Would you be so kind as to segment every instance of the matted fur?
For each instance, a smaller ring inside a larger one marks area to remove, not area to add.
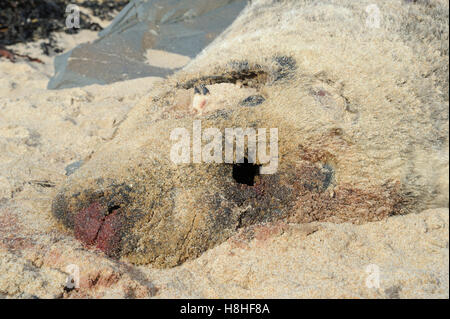
[[[330,221],[337,222],[349,221],[358,223],[382,219],[390,215],[417,212],[426,208],[448,206],[448,1],[271,1],[263,0],[252,2],[229,28],[185,68],[157,87],[131,111],[112,139],[94,154],[81,169],[71,176],[53,203],[53,213],[82,240],[103,250],[111,256],[122,257],[136,263],[150,263],[161,268],[177,265],[224,241],[240,229],[257,223],[284,220],[291,222]],[[254,186],[240,184],[233,180],[231,164],[175,164],[170,161],[170,131],[178,127],[192,128],[193,119],[201,119],[203,127],[255,127],[279,129],[279,168],[275,175],[258,176]],[[202,115],[193,114],[191,105],[194,86],[205,83],[211,93]],[[381,14],[380,28],[372,28],[366,24],[368,4],[377,4]],[[252,107],[243,107],[242,100],[254,94],[264,97],[262,103]]]

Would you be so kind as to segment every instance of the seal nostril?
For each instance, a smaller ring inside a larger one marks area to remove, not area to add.
[[[252,163],[248,163],[248,159],[244,157],[244,163],[239,163],[233,164],[232,176],[235,181],[240,184],[245,184],[249,186],[254,186],[254,182],[255,176],[259,176],[259,170],[261,165],[257,165]]]

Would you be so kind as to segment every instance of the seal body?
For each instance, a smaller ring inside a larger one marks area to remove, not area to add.
[[[253,1],[231,27],[184,69],[167,79],[129,112],[112,140],[107,142],[85,161],[82,167],[70,175],[53,202],[53,215],[87,245],[100,248],[109,255],[135,263],[166,267],[178,265],[229,239],[239,231],[260,223],[306,223],[316,221],[362,223],[380,220],[392,215],[416,212],[429,208],[448,206],[448,1],[370,1],[379,7],[382,18],[377,29],[365,23],[366,4],[349,0],[335,1],[262,1]],[[278,168],[275,174],[260,175],[254,166],[237,163],[194,162],[174,163],[169,156],[172,147],[171,132],[178,129],[191,133],[193,122],[198,121],[211,133],[231,128],[278,128]]]

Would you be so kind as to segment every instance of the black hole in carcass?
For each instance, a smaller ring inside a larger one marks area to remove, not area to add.
[[[257,165],[253,163],[248,163],[248,159],[244,157],[244,163],[237,163],[233,164],[233,168],[232,173],[233,178],[237,183],[244,184],[251,186],[254,186],[255,178],[255,176],[259,175],[259,170],[261,165]]]
[[[119,205],[109,205],[108,208],[108,215],[114,212],[115,210],[120,209],[121,206]]]

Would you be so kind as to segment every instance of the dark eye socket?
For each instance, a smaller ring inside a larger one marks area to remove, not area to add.
[[[201,85],[202,90],[202,94],[205,95],[209,94],[209,90],[207,89],[205,85]]]
[[[200,84],[199,86],[195,86],[194,89],[194,94],[199,94],[206,95],[210,93],[209,91],[204,84]]]

